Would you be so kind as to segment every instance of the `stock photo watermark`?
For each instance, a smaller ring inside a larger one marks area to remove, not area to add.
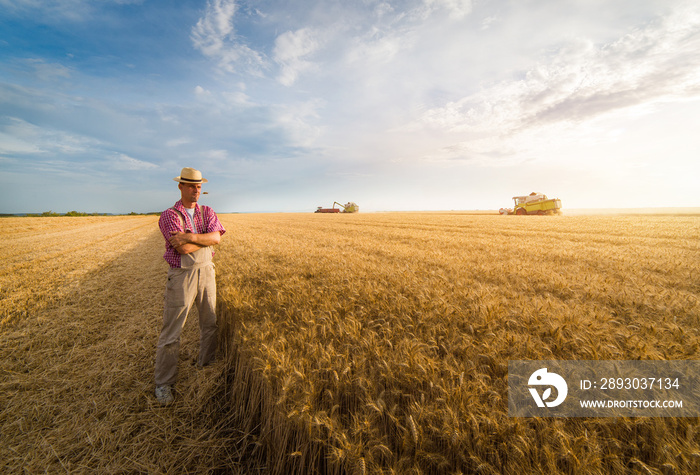
[[[545,361],[529,360],[508,361],[508,412],[510,417],[700,417],[700,361],[690,360],[663,361],[659,360],[549,360]]]

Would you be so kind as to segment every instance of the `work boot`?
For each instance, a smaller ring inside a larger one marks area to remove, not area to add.
[[[155,391],[155,395],[159,403],[164,404],[162,405],[167,405],[173,402],[174,398],[172,393],[172,389],[170,385],[159,385],[161,386],[156,386]]]

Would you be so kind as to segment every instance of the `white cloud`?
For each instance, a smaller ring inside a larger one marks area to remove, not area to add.
[[[496,16],[490,16],[482,20],[481,25],[481,30],[485,30],[489,28],[495,23],[499,20]]]
[[[211,92],[198,85],[198,86],[195,87],[194,92],[196,96],[207,96],[211,95]]]
[[[417,130],[426,127],[444,136],[464,139],[443,146],[438,154],[455,157],[464,152],[469,157],[469,151],[496,155],[509,149],[521,134],[540,135],[540,129],[552,127],[559,132],[562,126],[571,126],[606,115],[623,111],[636,115],[656,103],[700,96],[700,58],[696,55],[700,48],[700,16],[694,11],[675,15],[633,31],[608,44],[598,45],[589,40],[569,40],[548,56],[542,58],[518,80],[501,82],[489,86],[478,92],[442,106],[429,109],[408,130]],[[482,146],[489,143],[494,147],[490,151]]]
[[[358,38],[351,44],[345,59],[347,68],[371,68],[382,67],[388,64],[397,57],[402,50],[409,48],[415,43],[406,36],[397,36],[390,33],[383,35],[370,34],[365,37]],[[372,73],[375,69],[357,69],[357,73],[364,73],[365,77]]]
[[[242,91],[233,91],[231,92],[225,92],[221,93],[222,96],[226,104],[236,107],[244,108],[256,106],[251,97]]]
[[[275,41],[274,56],[275,61],[281,65],[281,71],[277,81],[286,86],[291,86],[302,72],[312,68],[312,63],[304,58],[314,53],[319,47],[315,32],[309,28],[304,28],[296,31],[288,31],[277,37]]]
[[[234,19],[237,9],[236,2],[232,0],[209,0],[204,15],[192,29],[191,38],[195,47],[201,51],[204,55],[217,61],[220,67],[226,72],[233,73],[242,70],[252,74],[259,75],[266,62],[261,54],[237,40],[234,27]]]
[[[177,147],[191,143],[192,141],[191,139],[183,137],[179,138],[166,141],[166,146],[169,147]]]
[[[192,36],[196,46],[207,56],[215,56],[220,55],[225,46],[225,41],[233,39],[234,28],[233,23],[233,18],[236,11],[236,5],[234,0],[211,0],[207,2],[206,11],[204,17],[199,20],[192,31]]]
[[[13,135],[1,132],[0,133],[0,156],[5,155],[19,155],[24,154],[39,153],[41,150],[37,148],[35,144]]]
[[[424,0],[424,2],[429,9],[443,9],[447,11],[451,19],[458,20],[463,18],[471,13],[473,7],[472,0]]]
[[[116,154],[112,161],[112,165],[115,169],[120,170],[141,170],[154,169],[159,167],[152,163],[136,159],[125,154]]]
[[[224,160],[225,160],[230,157],[229,156],[228,151],[223,149],[218,149],[220,150],[208,150],[204,152],[203,151],[203,156],[209,159],[217,161]]]
[[[0,153],[15,153],[20,154],[29,153],[52,154],[65,154],[76,155],[99,146],[100,142],[89,137],[52,128],[41,127],[18,118],[8,118],[9,122],[3,127],[5,139],[0,142]]]
[[[97,9],[94,1],[90,0],[54,0],[50,1],[42,0],[0,0],[0,6],[4,13],[8,12],[12,14],[29,14],[43,22],[52,23],[59,23],[66,20],[74,22],[82,22],[90,19]],[[145,0],[110,0],[114,3],[119,4],[142,4]]]
[[[374,10],[374,14],[379,18],[380,18],[391,13],[395,11],[393,6],[388,2],[381,2],[376,5]]]
[[[35,76],[42,81],[50,81],[62,78],[70,78],[72,74],[71,69],[63,65],[56,63],[50,63],[38,58],[31,58],[26,60],[27,62],[34,71]]]
[[[275,117],[275,121],[285,132],[286,138],[291,146],[298,147],[313,147],[317,138],[321,135],[322,126],[311,125],[319,119],[319,111],[324,105],[323,101],[317,100],[313,100],[302,103],[295,103],[285,107],[281,107],[276,110]]]

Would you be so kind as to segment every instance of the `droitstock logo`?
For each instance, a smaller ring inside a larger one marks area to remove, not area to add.
[[[529,390],[538,407],[556,407],[563,403],[568,393],[568,387],[566,381],[560,375],[551,372],[547,373],[547,368],[542,368],[532,373],[528,381],[528,386],[541,386],[546,387],[541,396],[537,388],[529,387]],[[557,390],[557,397],[552,401],[547,401],[552,395],[552,386]]]
[[[700,417],[700,359],[692,360],[508,360],[508,413],[510,417]]]

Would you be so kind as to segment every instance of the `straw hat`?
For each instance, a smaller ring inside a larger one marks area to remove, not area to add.
[[[190,167],[186,167],[181,170],[180,176],[174,178],[173,180],[182,183],[206,183],[209,181],[203,178],[200,171]]]

